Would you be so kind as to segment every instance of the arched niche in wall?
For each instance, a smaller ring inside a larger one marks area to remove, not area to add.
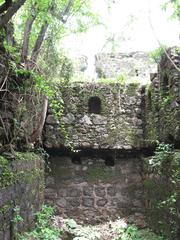
[[[101,112],[101,101],[99,97],[95,96],[90,98],[89,97],[88,106],[88,112],[91,113],[100,114]]]

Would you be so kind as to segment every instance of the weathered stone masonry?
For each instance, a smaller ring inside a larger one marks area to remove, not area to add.
[[[97,149],[101,148],[106,149],[130,149],[134,148],[136,149],[141,148],[141,140],[143,137],[142,118],[141,109],[142,99],[141,94],[142,90],[142,86],[138,84],[130,84],[126,86],[119,84],[86,84],[81,86],[80,84],[70,87],[65,90],[64,97],[65,108],[62,120],[64,123],[68,138],[64,139],[61,133],[61,129],[58,129],[59,124],[51,113],[47,116],[45,131],[45,143],[46,148],[58,148],[72,144],[76,148],[88,148]],[[99,113],[96,113],[98,105],[99,103]]]
[[[67,132],[67,139],[64,138],[58,123],[50,111],[46,119],[45,136],[44,144],[52,153],[51,160],[52,171],[47,179],[46,198],[47,202],[55,206],[58,214],[65,216],[70,216],[76,219],[94,223],[104,220],[122,216],[128,217],[129,221],[134,221],[135,214],[139,220],[138,224],[144,225],[143,214],[143,209],[144,203],[140,156],[138,152],[143,146],[143,122],[141,109],[142,107],[142,95],[144,87],[138,84],[130,84],[126,86],[119,84],[88,84],[82,85],[77,84],[64,90],[63,100],[65,104],[64,115],[62,118]],[[67,147],[72,144],[76,149],[81,151],[77,153],[64,155],[62,149]],[[57,155],[53,156],[53,149],[57,151]]]
[[[149,142],[150,145],[152,141],[158,140],[161,142],[165,142],[174,143],[177,148],[180,148],[180,71],[178,71],[178,67],[180,70],[180,56],[178,48],[172,48],[167,51],[169,58],[167,58],[166,54],[163,55],[160,62],[158,66],[158,73],[151,74],[151,85],[146,88],[146,108],[145,113],[146,117],[145,122],[146,134],[146,138]],[[175,68],[174,63],[176,66]]]
[[[38,123],[40,108],[41,110],[41,103],[40,96],[36,95],[30,93],[31,89],[27,88],[25,92],[25,87],[22,83],[30,84],[30,78],[26,79],[26,75],[17,76],[14,71],[10,66],[10,57],[3,48],[1,43],[0,54],[0,85],[5,87],[5,89],[1,88],[0,95],[0,147],[1,151],[4,150],[3,156],[0,156],[0,240],[6,240],[15,239],[15,235],[20,232],[28,229],[34,226],[35,218],[35,213],[40,210],[44,200],[44,162],[42,157],[31,152],[14,152],[15,150],[22,150],[24,144]],[[17,222],[17,218],[22,217],[22,221]],[[12,150],[8,153],[8,146]]]
[[[124,76],[126,79],[126,81],[130,81],[135,79],[139,79],[143,81],[145,81],[149,80],[149,76],[151,72],[156,72],[156,64],[154,64],[151,60],[150,62],[149,54],[144,52],[131,52],[129,53],[101,53],[96,55],[95,60],[95,65],[97,74],[99,78],[118,78],[118,76]]]
[[[128,157],[126,155],[117,156],[114,162],[114,167],[111,159],[110,165],[107,165],[106,159],[109,152],[101,155],[91,153],[89,156],[84,156],[81,152],[81,162],[80,164],[72,162],[72,158],[67,156],[52,156],[51,161],[52,174],[50,174],[46,180],[46,195],[45,195],[47,202],[55,206],[58,214],[65,217],[69,216],[75,219],[93,223],[97,223],[101,221],[105,221],[108,219],[113,219],[119,216],[129,216],[129,221],[134,222],[134,213],[138,218],[138,223],[142,225],[144,224],[143,219],[143,201],[142,197],[143,193],[143,188],[141,174],[141,164],[138,157]]]
[[[65,105],[64,114],[62,119],[67,133],[66,139],[59,126],[59,122],[55,120],[50,109],[48,113],[44,134],[44,141],[45,147],[53,153],[51,157],[52,171],[47,179],[46,197],[47,201],[57,207],[57,212],[65,216],[72,216],[79,219],[87,221],[96,222],[109,218],[119,216],[117,215],[128,217],[129,221],[136,219],[140,220],[139,225],[144,226],[143,215],[145,211],[144,186],[145,173],[143,171],[142,149],[145,152],[153,147],[156,140],[173,143],[178,147],[179,145],[179,129],[180,125],[179,110],[180,78],[179,73],[167,58],[163,56],[158,69],[158,73],[151,74],[151,79],[152,83],[148,86],[143,86],[136,84],[129,84],[125,85],[117,84],[77,84],[65,89],[63,97]],[[179,53],[174,49],[170,49],[169,54],[173,61],[179,66]],[[71,144],[77,149],[81,151],[76,154],[70,154],[64,150]],[[102,70],[105,70],[103,63]]]
[[[20,232],[28,229],[34,225],[35,213],[40,210],[42,204],[44,200],[44,166],[42,157],[39,156],[32,153],[16,153],[15,159],[8,159],[0,156],[0,240],[7,240],[14,239],[17,232]],[[16,222],[16,217],[17,215],[22,217],[23,221]]]
[[[150,87],[137,84],[122,85],[118,84],[77,84],[64,90],[63,95],[65,106],[61,123],[54,118],[51,109],[49,109],[44,130],[44,145],[51,155],[50,159],[52,172],[47,174],[45,195],[47,202],[56,206],[57,213],[64,216],[73,217],[88,222],[97,222],[119,216],[127,217],[131,223],[138,219],[138,224],[144,226],[144,218],[145,206],[143,161],[141,157],[142,149],[148,149],[154,146],[155,140],[163,141],[175,144],[176,148],[179,148],[180,124],[180,73],[164,55],[157,73],[152,74]],[[33,222],[34,213],[38,210],[43,201],[43,162],[39,156],[20,153],[13,159],[7,160],[0,157],[0,239],[11,239],[14,233],[12,222],[15,206],[20,207],[20,214],[24,219],[23,223],[18,223],[18,229],[21,230],[31,226]],[[7,99],[1,98],[0,115],[4,124],[0,126],[0,146],[6,142],[6,129],[8,134],[15,130],[20,141],[31,134],[38,121],[38,110],[41,105],[39,101],[35,102],[34,112],[28,111],[32,106],[31,99],[21,102],[21,95],[14,93],[7,95]],[[14,111],[19,103],[23,103],[22,114],[18,120],[22,123],[20,128],[12,127],[12,119],[17,117],[18,112]],[[174,49],[170,49],[168,53],[179,68],[180,53]],[[79,152],[75,153],[68,151],[71,144]],[[67,133],[66,135],[60,126],[63,122]],[[137,75],[136,68],[133,68],[132,75]],[[102,63],[102,71],[104,66]]]

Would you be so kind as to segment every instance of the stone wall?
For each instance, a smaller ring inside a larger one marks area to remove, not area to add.
[[[149,78],[150,73],[156,71],[156,64],[152,63],[150,60],[149,54],[144,52],[133,52],[129,53],[115,53],[117,54],[109,53],[101,53],[96,55],[95,59],[96,59],[95,63],[96,71],[98,75],[99,78],[116,78],[121,75],[125,77],[126,81],[134,79],[138,79],[146,82],[150,79]]]
[[[161,157],[158,164],[154,167],[148,163],[152,161],[152,157],[144,158],[144,171],[143,169],[144,176],[144,190],[145,206],[146,218],[147,222],[151,227],[154,231],[163,234],[169,240],[179,240],[180,232],[180,220],[179,216],[180,206],[180,191],[179,193],[180,186],[180,182],[178,177],[180,172],[180,150],[177,149],[167,153],[167,151],[162,152]]]
[[[44,143],[47,149],[56,148],[60,148],[63,146],[68,147],[70,144],[76,148],[89,148],[96,149],[100,148],[109,149],[125,149],[140,148],[143,140],[143,127],[141,106],[142,102],[142,97],[141,95],[143,87],[138,84],[130,84],[126,86],[119,84],[104,84],[78,84],[74,86],[70,86],[66,88],[63,95],[64,105],[64,112],[61,123],[55,120],[50,109],[46,120],[44,135]],[[60,126],[63,122],[67,133],[65,138],[63,132]]]
[[[167,58],[166,54],[163,55],[160,62],[158,66],[158,74],[151,74],[151,85],[147,88],[146,95],[146,120],[145,124],[146,128],[146,139],[150,142],[157,140],[161,142],[165,142],[174,143],[176,147],[180,147],[180,72],[178,68],[180,69],[180,54],[178,48],[170,48],[167,52],[170,58],[171,59]]]
[[[44,196],[43,197],[44,175],[44,170],[43,161],[41,157],[32,153],[16,153],[15,157],[8,155],[8,159],[4,157],[0,156],[0,240],[9,240],[14,239],[17,233],[28,229],[33,226],[34,222],[35,214],[40,208],[43,202]],[[17,221],[20,215],[22,217],[22,221]]]
[[[154,74],[151,74],[151,82],[150,86],[146,88],[145,105],[145,130],[146,148],[157,145],[158,141],[167,144],[173,144],[175,148],[167,157],[167,148],[164,144],[164,149],[157,160],[159,161],[154,168],[149,164],[144,164],[145,168],[144,173],[146,176],[144,183],[146,191],[145,190],[146,207],[147,219],[150,226],[156,231],[164,234],[167,239],[179,239],[180,232],[179,225],[179,218],[178,214],[180,210],[179,201],[180,197],[179,190],[179,180],[178,178],[180,170],[180,90],[180,53],[179,48],[174,47],[167,50],[168,58],[165,52],[162,56],[158,65],[158,72]],[[145,163],[148,162],[146,159]]]
[[[42,101],[42,97],[40,94],[36,93],[28,86],[32,85],[27,83],[27,89],[22,91],[27,91],[20,93],[20,90],[18,89],[8,91],[4,91],[0,92],[0,147],[11,142],[14,149],[21,149],[25,146],[27,147],[30,137],[33,132],[38,126],[43,104]],[[28,81],[27,79],[23,79],[23,81]],[[21,88],[21,86],[18,87]]]
[[[72,156],[60,156],[56,155],[51,157],[50,161],[52,170],[46,179],[46,192],[45,190],[46,201],[56,207],[56,213],[61,216],[73,218],[80,222],[82,221],[93,224],[119,217],[119,216],[124,217],[130,222],[136,222],[135,219],[137,220],[137,224],[144,226],[144,220],[143,215],[144,209],[144,205],[140,158],[135,156],[134,152],[134,157],[116,153],[117,152],[106,152],[102,155],[97,151],[96,153],[91,151],[89,155],[83,156],[83,154]]]

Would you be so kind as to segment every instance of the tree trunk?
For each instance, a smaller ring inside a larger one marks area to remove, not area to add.
[[[14,46],[15,44],[15,40],[13,35],[14,33],[14,26],[12,22],[11,22],[7,24],[5,28],[6,32],[6,36],[7,42],[9,46]]]
[[[45,35],[49,25],[48,22],[45,22],[42,26],[38,36],[34,47],[32,52],[31,59],[31,68],[33,68],[33,67],[36,63],[38,56],[39,53],[43,42],[45,37]]]
[[[57,18],[59,18],[61,22],[65,24],[66,23],[69,16],[70,11],[72,6],[73,6],[74,2],[74,0],[69,0],[63,11],[61,12],[59,17]]]
[[[7,12],[7,10],[12,4],[12,0],[5,0],[5,4],[4,2],[0,7],[0,14],[3,14],[6,10]]]
[[[44,96],[43,104],[42,108],[42,111],[40,115],[41,116],[37,127],[33,132],[30,137],[29,142],[30,143],[34,143],[32,144],[39,142],[41,142],[43,128],[44,126],[47,112],[48,104],[48,100],[46,96]]]
[[[29,43],[30,35],[32,27],[33,24],[36,18],[36,15],[29,17],[26,21],[24,33],[22,48],[21,57],[21,62],[25,62],[25,63],[27,62],[29,47]]]
[[[11,4],[11,6],[7,9],[6,13],[3,14],[0,18],[0,28],[4,27],[5,26],[6,26],[9,21],[13,16],[25,2],[27,0],[19,0]]]

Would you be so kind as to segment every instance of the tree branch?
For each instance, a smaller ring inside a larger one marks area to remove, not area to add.
[[[6,25],[13,16],[25,2],[27,0],[17,0],[17,1],[12,3],[10,7],[7,9],[6,13],[3,14],[0,18],[0,28],[5,27],[3,26],[7,26]]]
[[[33,24],[36,18],[36,17],[35,13],[33,16],[29,17],[26,21],[24,33],[22,48],[21,57],[21,62],[25,62],[26,63],[27,61],[29,49],[29,43],[30,35],[32,27]]]
[[[43,100],[42,107],[42,111],[40,115],[40,118],[37,128],[34,130],[29,139],[29,143],[36,143],[41,141],[41,138],[44,125],[46,117],[48,105],[48,100],[46,96],[45,95]]]
[[[12,4],[12,0],[5,0],[5,1],[0,7],[0,14],[3,14],[6,10],[7,12],[7,10]]]
[[[70,11],[72,6],[73,6],[74,2],[74,0],[69,0],[63,11],[60,13],[59,19],[62,23],[66,23],[67,21],[67,19],[69,16]]]
[[[43,43],[47,29],[48,29],[49,23],[46,21],[42,26],[37,39],[32,52],[31,57],[31,61],[30,59],[31,64],[30,68],[34,68],[33,67],[36,63],[40,49]],[[63,11],[61,12],[60,17],[58,14],[58,19],[64,24],[66,23],[72,6],[73,6],[74,2],[74,0],[69,0]],[[51,7],[49,7],[49,11],[51,11]]]
[[[49,23],[46,21],[42,26],[38,36],[32,52],[31,59],[32,66],[31,66],[32,68],[35,63],[36,63],[38,55],[40,51],[40,49],[44,40],[47,29],[48,29]]]

